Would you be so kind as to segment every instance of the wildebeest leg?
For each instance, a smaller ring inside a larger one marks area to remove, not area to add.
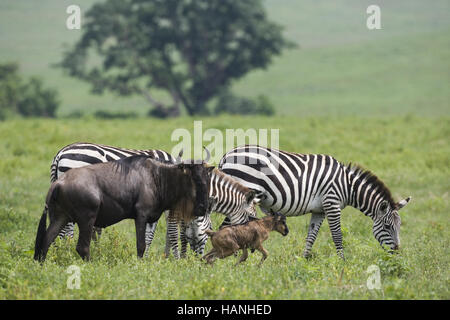
[[[248,252],[247,248],[244,248],[242,249],[243,253],[239,260],[236,264],[236,266],[241,263],[245,261],[246,261],[246,260],[248,257]]]
[[[259,245],[256,249],[262,253],[262,258],[260,262],[259,261],[259,266],[261,266],[264,261],[267,257],[268,255],[268,251],[261,245]]]
[[[79,231],[79,237],[78,242],[76,248],[76,250],[80,256],[83,260],[89,261],[90,257],[90,244],[92,237],[95,218],[92,218],[86,222],[84,222],[78,223]]]
[[[135,220],[136,234],[137,254],[138,257],[141,258],[143,257],[146,247],[145,240],[146,220],[143,216],[139,215],[138,216]]]
[[[215,259],[216,259],[216,249],[212,248],[208,253],[203,256],[203,259],[205,259],[207,263],[212,265],[213,264]]]
[[[43,261],[44,261],[46,257],[49,248],[51,244],[55,239],[63,227],[67,224],[69,220],[66,216],[62,215],[58,215],[55,219],[51,221],[49,226],[46,232],[45,236],[43,240],[43,244],[40,259],[38,260]]]

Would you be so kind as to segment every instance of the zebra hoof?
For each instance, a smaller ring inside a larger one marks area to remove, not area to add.
[[[308,260],[312,258],[313,256],[311,252],[304,252],[303,255],[304,258]]]

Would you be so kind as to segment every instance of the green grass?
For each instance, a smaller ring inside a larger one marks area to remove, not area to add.
[[[99,243],[91,246],[92,262],[82,262],[75,250],[76,240],[58,241],[50,248],[47,261],[42,266],[32,260],[35,234],[49,183],[49,167],[53,156],[61,147],[71,142],[84,140],[133,148],[160,148],[171,150],[170,135],[175,128],[193,129],[193,117],[163,121],[142,119],[97,121],[88,118],[77,120],[16,120],[0,123],[0,243],[0,299],[305,299],[449,299],[449,271],[450,243],[448,217],[449,208],[450,121],[448,117],[421,117],[409,115],[394,118],[353,116],[294,118],[290,117],[256,118],[223,117],[203,119],[203,129],[218,128],[223,132],[225,128],[280,128],[280,148],[291,151],[330,154],[344,162],[356,162],[375,172],[392,191],[396,200],[412,195],[412,202],[401,211],[402,221],[401,235],[402,247],[398,255],[389,255],[382,250],[372,235],[370,219],[351,207],[343,210],[342,223],[346,260],[342,261],[337,257],[328,227],[325,221],[313,250],[312,260],[301,258],[310,216],[288,218],[290,233],[286,238],[274,232],[265,243],[270,255],[261,268],[256,267],[260,257],[259,253],[252,254],[246,263],[234,268],[235,258],[220,260],[211,268],[192,254],[180,261],[164,258],[165,221],[161,218],[148,258],[141,260],[136,259],[134,224],[129,219],[106,229]],[[368,290],[366,269],[373,264],[380,266],[382,290]],[[73,264],[81,266],[81,289],[67,290],[67,267]],[[213,223],[216,228],[223,217],[213,214]]]

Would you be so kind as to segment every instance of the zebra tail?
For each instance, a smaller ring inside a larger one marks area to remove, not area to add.
[[[46,231],[46,222],[48,210],[48,205],[46,204],[41,217],[38,228],[36,237],[35,246],[34,260],[41,260],[41,253],[42,251],[43,241],[45,237]]]
[[[50,179],[51,183],[57,180],[57,170],[60,158],[60,156],[58,155],[56,156],[55,156],[52,162],[50,169]]]

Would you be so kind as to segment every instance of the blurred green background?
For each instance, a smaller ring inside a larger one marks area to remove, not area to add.
[[[349,115],[353,114],[376,115],[393,115],[409,113],[434,116],[447,115],[449,110],[450,50],[450,2],[446,0],[436,0],[431,3],[419,0],[376,1],[381,9],[381,30],[368,30],[366,26],[366,8],[373,2],[364,0],[312,1],[278,0],[264,0],[269,19],[285,27],[284,34],[290,40],[298,44],[298,48],[283,51],[266,70],[254,71],[233,84],[233,92],[243,96],[254,97],[260,94],[266,94],[275,106],[277,114],[294,116],[321,115]],[[57,114],[62,117],[78,110],[89,114],[97,110],[120,111],[126,110],[144,114],[149,110],[149,104],[140,96],[125,98],[109,93],[102,96],[91,95],[88,84],[65,75],[62,70],[51,66],[61,60],[65,46],[73,44],[81,35],[81,30],[68,30],[65,25],[67,17],[66,9],[73,1],[52,1],[2,0],[0,4],[0,62],[15,61],[20,62],[20,72],[25,75],[37,75],[43,77],[45,84],[58,90],[62,102]],[[95,1],[81,0],[76,2],[81,7],[83,29],[83,13],[90,8]]]

